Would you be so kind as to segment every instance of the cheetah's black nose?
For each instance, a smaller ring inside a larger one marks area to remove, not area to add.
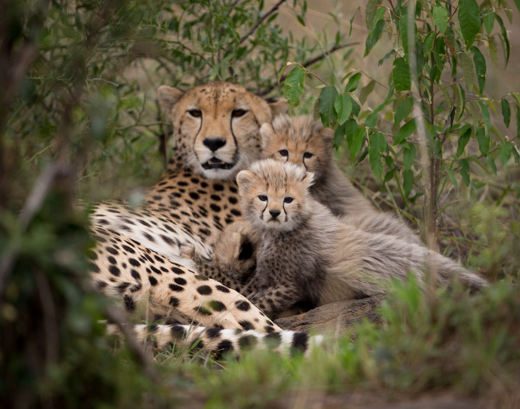
[[[270,215],[274,218],[275,218],[280,215],[281,211],[277,210],[269,210]]]
[[[214,152],[226,144],[226,140],[225,140],[221,138],[206,138],[203,140],[203,144],[209,148],[212,152]]]

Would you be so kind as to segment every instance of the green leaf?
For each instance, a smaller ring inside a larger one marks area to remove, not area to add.
[[[212,80],[217,76],[219,72],[220,66],[219,64],[215,64],[212,69],[210,75],[210,80]]]
[[[348,119],[350,115],[352,110],[352,106],[351,99],[348,95],[337,95],[334,106],[338,117],[338,121],[340,125],[343,125]]]
[[[350,18],[350,23],[349,38],[352,35],[353,23],[355,17],[360,9],[360,7],[358,7],[354,13],[351,19]]]
[[[411,36],[414,40],[414,44],[416,43],[415,39],[416,39],[416,31],[415,18],[414,20],[412,29],[412,33],[408,33],[408,15],[406,11],[401,13],[401,18],[399,23],[399,27],[401,32],[401,37],[403,49],[407,58],[409,52],[408,47],[409,49],[409,37]]]
[[[411,89],[411,82],[409,66],[403,57],[395,59],[393,64],[394,66],[392,73],[396,92],[397,91],[403,91]]]
[[[365,134],[365,129],[358,126],[357,122],[353,119],[349,119],[345,124],[346,128],[345,129],[347,140],[347,144],[349,148],[351,156],[351,162],[354,163],[355,158],[361,149],[363,141]]]
[[[483,17],[483,20],[484,26],[488,35],[491,35],[492,30],[494,25],[495,15],[493,12],[491,12],[489,13]]]
[[[397,52],[395,51],[397,50],[393,49],[392,50],[388,52],[385,56],[378,61],[378,66],[381,66],[385,60],[386,60],[392,56]]]
[[[474,77],[473,62],[471,58],[467,52],[462,52],[461,57],[461,62],[463,70],[465,82],[466,84],[466,88],[469,92],[473,87],[474,81]]]
[[[345,92],[352,92],[356,90],[359,84],[360,79],[362,75],[361,73],[356,73],[350,78],[345,88]]]
[[[374,18],[372,22],[372,31],[376,27],[378,22],[382,19],[386,11],[386,8],[384,7],[378,7],[375,14]]]
[[[490,139],[485,130],[483,127],[478,127],[477,130],[476,135],[475,135],[479,145],[479,149],[481,153],[485,156],[487,156],[489,152],[489,149]]]
[[[416,152],[416,148],[414,144],[410,143],[408,148],[405,148],[403,154],[403,165],[405,170],[410,169],[413,164],[415,160]]]
[[[514,0],[516,6],[519,12],[520,12],[520,0]]]
[[[466,103],[466,95],[464,90],[460,84],[459,83],[459,87],[461,92],[462,101],[463,105],[462,104],[461,112],[459,116],[459,120],[460,118],[464,112]]]
[[[498,64],[498,55],[497,51],[496,38],[492,36],[486,44],[488,49],[489,54],[494,65],[495,65],[496,68]]]
[[[497,170],[495,162],[491,155],[490,154],[487,158],[488,163],[493,172],[494,172],[495,176],[497,175]]]
[[[499,146],[499,154],[498,154],[500,162],[504,165],[506,164],[510,157],[512,152],[513,146],[509,141],[505,141],[505,143],[501,143]]]
[[[412,170],[408,169],[403,171],[403,185],[405,196],[406,197],[408,197],[411,192],[413,188],[414,179],[414,175]]]
[[[498,15],[495,15],[496,19],[500,26],[502,31],[502,36],[506,45],[505,50],[505,65],[507,66],[509,60],[511,47],[508,34],[503,22],[502,18],[497,14]]]
[[[480,20],[478,3],[474,0],[459,0],[459,6],[458,17],[462,34],[467,47],[468,48],[472,45],[475,40],[476,36],[480,29],[481,24]]]
[[[476,70],[478,85],[479,83],[479,89],[481,95],[485,85],[486,63],[485,59],[483,55],[478,48],[472,46],[471,49],[474,55],[475,70]]]
[[[405,120],[412,111],[414,102],[413,97],[408,97],[410,98],[405,99],[398,107],[395,113],[394,122],[394,126],[397,127],[404,118]]]
[[[387,147],[387,143],[382,133],[378,132],[373,134],[370,138],[368,151],[370,164],[374,174],[379,182],[381,179],[384,166],[383,161],[383,154]]]
[[[427,55],[431,50],[433,46],[436,34],[436,33],[432,31],[432,32],[429,33],[424,40],[423,48],[423,52],[424,56],[428,56]]]
[[[448,10],[444,7],[438,6],[434,6],[433,8],[433,12],[434,22],[442,34],[443,36],[445,32],[447,27],[448,14]]]
[[[366,43],[366,48],[364,56],[367,56],[372,48],[373,48],[379,39],[382,31],[384,27],[384,20],[380,20],[377,24],[375,28],[372,30],[367,38]]]
[[[480,108],[482,115],[483,118],[486,125],[486,128],[488,132],[489,133],[491,125],[490,120],[490,116],[488,108],[487,108],[483,102],[479,101],[477,101],[478,104]]]
[[[370,33],[371,30],[372,32],[372,23],[375,16],[378,8],[381,4],[383,0],[369,0],[367,5],[366,8],[366,26]]]
[[[458,185],[455,174],[451,169],[446,169],[448,176],[450,179],[453,185],[457,188],[458,188]]]
[[[469,168],[469,163],[468,159],[460,159],[459,161],[460,169],[460,173],[462,178],[467,186],[469,186],[470,181]]]
[[[395,145],[401,143],[408,137],[416,130],[416,123],[414,118],[413,118],[407,122],[400,128],[395,137],[394,144]]]
[[[511,113],[510,106],[509,102],[504,98],[502,98],[501,101],[503,120],[506,127],[509,128],[510,122]]]
[[[457,157],[460,157],[463,152],[465,147],[469,141],[472,133],[471,125],[467,124],[460,129],[459,134],[458,146],[456,154]]]
[[[373,80],[369,82],[369,84],[362,89],[359,96],[359,101],[360,99],[361,104],[364,104],[365,103],[367,98],[374,89],[376,83],[375,80]]]
[[[515,104],[516,117],[517,129],[517,137],[520,137],[520,106],[517,104]]]
[[[334,140],[334,146],[337,150],[345,138],[346,130],[346,123],[342,125],[338,126],[335,131]]]
[[[323,88],[320,94],[319,99],[319,109],[320,115],[322,122],[325,127],[332,127],[335,123],[337,119],[336,112],[334,106],[338,93],[334,86],[329,85]]]
[[[299,67],[295,67],[288,75],[285,80],[284,85],[284,96],[288,101],[290,103],[296,106],[299,104],[304,88],[304,84],[306,72],[303,68]]]

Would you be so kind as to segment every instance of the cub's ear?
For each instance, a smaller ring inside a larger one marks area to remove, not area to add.
[[[163,109],[169,114],[176,103],[181,99],[184,94],[184,92],[176,88],[174,88],[164,85],[163,85],[158,88],[157,95],[160,104]]]
[[[334,130],[330,128],[323,128],[320,132],[320,137],[322,138],[326,145],[332,147],[334,139]]]
[[[250,171],[246,170],[243,170],[238,173],[237,178],[237,182],[240,190],[246,190],[256,177],[255,174]]]
[[[314,173],[310,172],[305,172],[305,176],[301,179],[302,182],[308,190],[314,183]]]
[[[284,114],[288,112],[288,108],[287,99],[283,98],[266,98],[265,100],[268,104],[271,110],[271,111],[273,118],[278,115],[280,114]]]
[[[260,129],[260,133],[262,137],[262,144],[264,149],[268,146],[271,141],[276,137],[276,134],[271,124],[269,123],[264,123],[261,127]]]

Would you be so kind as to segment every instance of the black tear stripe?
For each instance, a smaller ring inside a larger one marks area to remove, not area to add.
[[[230,127],[231,133],[233,137],[236,150],[235,151],[234,158],[237,157],[239,157],[240,154],[237,140],[233,130],[233,117],[231,114],[230,119]]]
[[[204,116],[202,112],[201,117],[201,119],[199,128],[193,141],[192,148],[192,150],[196,157],[198,162],[200,163],[200,161],[197,155],[195,148],[196,141],[199,134],[201,130]]]

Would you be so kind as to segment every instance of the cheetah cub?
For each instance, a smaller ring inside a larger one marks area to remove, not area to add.
[[[422,246],[403,241],[391,235],[379,233],[370,233],[355,226],[341,222],[324,206],[312,198],[310,191],[314,179],[313,174],[296,165],[268,159],[253,164],[250,169],[239,172],[237,177],[244,216],[261,235],[261,243],[257,253],[257,268],[258,292],[248,298],[265,312],[275,314],[288,308],[297,302],[304,302],[319,305],[383,293],[390,278],[405,279],[409,271],[414,273],[422,286],[430,265],[437,271],[436,275],[441,285],[456,276],[467,285],[478,287],[486,285],[485,280],[461,267],[454,262]]]
[[[301,166],[306,170],[314,173],[314,182],[310,189],[311,193],[315,200],[326,206],[337,217],[347,216],[350,224],[357,225],[360,229],[376,233],[391,234],[414,244],[422,244],[420,238],[404,223],[392,214],[379,212],[352,184],[342,170],[338,167],[332,155],[334,134],[333,130],[329,128],[323,128],[322,124],[309,116],[302,116],[290,117],[286,115],[278,115],[273,121],[272,125],[268,123],[263,124],[260,130],[262,137],[264,157],[271,158],[280,162],[289,162]],[[369,215],[372,217],[358,217]]]

